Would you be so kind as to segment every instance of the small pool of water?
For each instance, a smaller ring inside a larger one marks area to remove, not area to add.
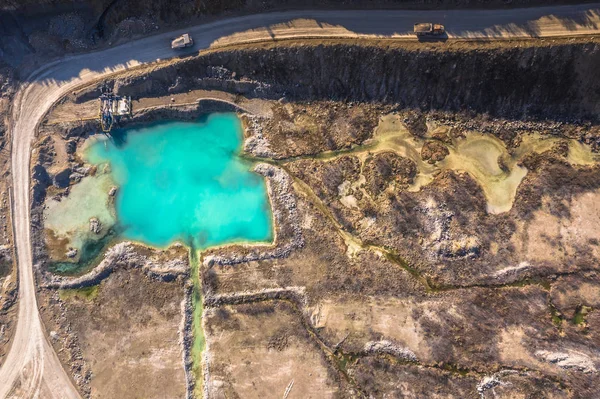
[[[214,114],[201,122],[178,122],[158,123],[145,127],[115,131],[111,140],[96,138],[85,147],[84,156],[88,162],[98,165],[109,163],[112,182],[119,187],[115,203],[116,214],[122,237],[160,247],[179,241],[199,249],[233,242],[268,241],[272,239],[272,226],[271,213],[264,178],[250,170],[253,166],[239,157],[243,135],[240,121],[235,114]]]

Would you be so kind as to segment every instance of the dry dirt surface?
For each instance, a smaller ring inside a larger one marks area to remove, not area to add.
[[[213,398],[244,397],[332,398],[340,396],[339,376],[327,363],[318,345],[303,326],[294,306],[287,302],[268,302],[234,306],[225,306],[209,311],[205,314],[205,330],[212,338],[210,342],[210,382],[208,387],[209,397]]]
[[[156,398],[185,397],[186,387],[179,331],[183,317],[181,303],[184,296],[184,289],[181,279],[168,283],[153,280],[137,269],[117,271],[97,286],[86,289],[46,290],[42,293],[45,325],[53,331],[50,336],[58,349],[64,340],[71,340],[78,349],[80,357],[84,360],[73,372],[90,377],[89,392],[91,398]],[[71,355],[70,359],[65,359],[67,364],[78,357]],[[65,331],[66,322],[70,328]]]
[[[228,0],[206,3],[197,3],[184,0],[146,2],[139,0],[126,0],[122,1],[100,0],[75,1],[71,0],[47,1],[27,1],[5,0],[0,2],[0,50],[7,63],[17,67],[21,62],[29,63],[42,56],[59,57],[66,53],[88,51],[99,46],[111,45],[136,37],[170,31],[178,27],[195,25],[203,21],[211,21],[217,16],[230,16],[286,10],[330,10],[351,9],[383,10],[404,9],[414,20],[415,13],[407,10],[448,10],[434,14],[432,19],[451,22],[456,18],[444,19],[445,13],[469,9],[501,9],[494,12],[505,12],[516,7],[559,6],[570,2],[563,0],[548,1],[534,0],[516,0],[508,2],[500,0],[438,0],[434,1],[396,0],[354,1],[346,4],[337,0],[307,1],[291,0],[279,1],[275,0],[253,1]],[[512,19],[510,32],[524,31],[530,34],[538,33],[536,24],[524,23],[519,19]],[[560,22],[572,26],[586,21],[577,15]],[[490,28],[497,34],[498,27]],[[546,14],[529,14],[536,17]],[[557,23],[555,19],[546,23]],[[391,24],[389,28],[398,29]],[[565,12],[559,12],[561,18]],[[529,13],[521,8],[524,13]]]
[[[13,247],[11,223],[10,194],[9,188],[10,184],[9,172],[10,166],[10,150],[9,137],[5,123],[11,99],[15,89],[14,84],[14,71],[8,67],[0,59],[0,364],[1,364],[8,348],[8,344],[16,324],[16,309],[15,305],[17,294],[17,273]]]

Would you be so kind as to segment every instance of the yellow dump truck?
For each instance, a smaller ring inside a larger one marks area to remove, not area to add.
[[[414,33],[418,36],[436,36],[441,35],[445,33],[445,29],[444,25],[439,24],[427,23],[415,23],[414,26]]]
[[[174,49],[182,49],[184,48],[193,46],[193,41],[192,37],[188,34],[186,33],[172,40],[171,44],[171,48]]]

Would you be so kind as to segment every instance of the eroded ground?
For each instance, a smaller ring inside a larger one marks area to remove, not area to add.
[[[210,397],[218,398],[239,397],[283,397],[289,390],[288,398],[332,398],[340,395],[340,378],[332,367],[326,361],[319,345],[302,324],[302,319],[293,305],[283,301],[269,301],[257,304],[229,306],[212,309],[205,314],[205,323],[206,333],[213,338],[210,343],[210,384],[208,390]]]
[[[168,398],[185,396],[186,386],[180,333],[184,290],[181,279],[169,283],[156,281],[138,269],[120,269],[95,286],[73,289],[62,289],[43,293],[46,326],[51,329],[50,337],[62,358],[72,365],[71,371],[78,383],[84,381],[80,386],[84,387],[91,398]]]
[[[358,145],[349,137],[344,144],[323,145],[323,152],[315,154],[311,143],[303,147],[303,133],[294,134],[277,127],[277,120],[268,124],[274,128],[260,131],[266,142],[284,140],[287,146],[270,146],[276,162],[293,176],[305,246],[282,259],[227,266],[212,265],[205,272],[208,293],[228,302],[244,302],[234,294],[244,290],[250,303],[263,288],[288,290],[302,286],[304,297],[299,302],[308,331],[314,331],[323,342],[330,366],[336,369],[348,386],[366,396],[381,397],[562,397],[593,397],[600,394],[596,380],[599,363],[594,294],[600,287],[597,269],[598,243],[594,236],[600,224],[596,204],[600,196],[597,156],[579,142],[563,138],[518,133],[508,137],[486,134],[422,117],[384,115],[377,130]],[[295,123],[294,105],[287,105],[286,118],[282,123]],[[319,111],[298,117],[305,127],[309,118],[319,119]],[[208,333],[208,344],[217,338]]]
[[[17,297],[17,270],[14,260],[11,221],[10,186],[11,178],[10,171],[10,136],[7,132],[6,122],[11,102],[11,97],[14,93],[12,70],[5,68],[4,62],[0,60],[0,367],[4,361],[4,357],[7,352],[9,343],[16,325],[16,316],[17,310],[15,305]]]
[[[550,126],[498,120],[450,118],[446,115],[401,111],[387,105],[319,101],[308,103],[245,98],[218,91],[196,91],[185,94],[135,99],[141,108],[137,122],[160,117],[195,118],[198,97],[226,103],[242,112],[246,130],[245,157],[272,165],[264,174],[275,184],[270,191],[277,227],[275,244],[257,249],[237,246],[209,250],[200,255],[200,274],[205,305],[203,324],[206,341],[203,379],[196,384],[212,397],[306,397],[511,398],[590,398],[599,396],[598,372],[600,275],[598,271],[600,214],[600,169],[591,127]],[[185,274],[166,282],[144,269],[142,262],[135,259],[96,285],[77,291],[43,289],[47,326],[61,313],[77,339],[64,362],[73,365],[74,378],[95,397],[183,397],[185,393],[184,357],[177,330],[186,323],[182,308]],[[75,105],[67,100],[49,116],[34,158],[34,192],[38,221],[44,222],[42,206],[51,206],[76,192],[79,182],[96,174],[73,154],[91,131],[68,118]],[[66,256],[67,244],[54,242],[47,233],[39,235],[38,259]],[[85,101],[79,119],[94,111],[92,101]],[[291,185],[286,188],[281,176],[289,176]],[[168,263],[168,256],[154,263]]]

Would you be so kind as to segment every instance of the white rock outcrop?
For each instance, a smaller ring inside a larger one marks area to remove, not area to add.
[[[572,352],[552,352],[544,350],[540,350],[534,353],[538,357],[549,363],[554,364],[562,369],[579,371],[585,373],[596,373],[597,371],[593,360],[587,355],[571,351]]]
[[[417,361],[417,357],[412,351],[408,349],[395,344],[393,342],[386,340],[382,340],[380,341],[370,341],[366,343],[364,347],[364,351],[369,354],[382,353],[388,354],[401,359],[414,362]]]

